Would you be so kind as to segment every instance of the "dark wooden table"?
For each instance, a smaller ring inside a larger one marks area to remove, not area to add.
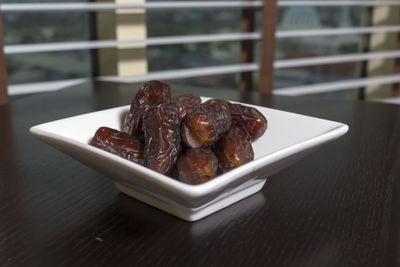
[[[29,127],[44,122],[102,109],[129,104],[136,91],[136,86],[101,83],[89,83],[56,92],[15,98],[9,105],[0,108],[0,266],[60,266],[117,266],[126,265],[149,266],[392,266],[400,264],[400,106],[310,97],[279,97],[220,90],[203,90],[196,92],[202,95],[226,98],[343,122],[351,127],[344,137],[325,146],[269,179],[262,191],[219,212],[194,223],[185,222],[118,192],[109,179],[35,139],[28,132]],[[176,89],[175,94],[184,93],[185,89]]]

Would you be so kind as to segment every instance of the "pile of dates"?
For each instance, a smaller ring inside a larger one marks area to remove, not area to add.
[[[199,184],[210,180],[219,175],[253,160],[254,154],[251,142],[263,135],[267,128],[267,120],[259,111],[254,108],[218,99],[211,99],[201,104],[201,98],[194,94],[187,94],[171,97],[171,89],[169,85],[158,81],[149,81],[142,85],[132,102],[123,124],[122,131],[104,127],[98,129],[90,143],[91,145],[147,167],[162,174],[167,175],[189,184]]]

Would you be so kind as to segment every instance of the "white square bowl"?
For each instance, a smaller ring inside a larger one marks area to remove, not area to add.
[[[230,205],[261,190],[268,177],[291,164],[316,148],[345,134],[348,130],[348,126],[340,123],[253,105],[248,105],[256,108],[268,119],[268,128],[265,134],[253,143],[254,161],[241,166],[200,185],[189,185],[112,154],[88,145],[89,142],[98,128],[104,126],[117,129],[121,129],[121,122],[130,106],[124,106],[67,118],[42,124],[33,127],[29,130],[34,136],[94,169],[101,171],[110,177],[121,192],[162,210],[188,221],[195,221]],[[203,102],[209,98],[202,97]]]

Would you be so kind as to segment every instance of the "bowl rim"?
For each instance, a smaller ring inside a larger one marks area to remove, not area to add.
[[[285,158],[289,156],[337,138],[346,133],[349,129],[348,125],[339,122],[317,118],[300,114],[263,107],[264,108],[325,121],[332,123],[332,129],[303,141],[298,143],[293,144],[263,156],[218,176],[216,178],[201,184],[195,185],[188,184],[159,173],[141,165],[128,160],[90,145],[49,131],[44,128],[45,126],[59,121],[71,119],[75,117],[84,116],[95,113],[123,109],[130,105],[123,105],[125,106],[116,107],[82,114],[48,122],[33,126],[28,130],[32,135],[44,141],[48,139],[70,145],[75,148],[86,151],[94,156],[99,156],[106,160],[111,160],[116,164],[128,170],[133,171],[139,175],[141,179],[149,179],[149,183],[155,183],[164,189],[179,195],[187,197],[201,197],[211,192],[217,191],[226,186],[232,183],[239,178],[249,173]],[[253,107],[262,107],[239,102],[229,101],[232,103],[237,103]],[[207,101],[208,97],[201,97]]]

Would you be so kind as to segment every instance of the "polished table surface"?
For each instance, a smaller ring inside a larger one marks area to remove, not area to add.
[[[394,266],[400,263],[400,106],[385,104],[312,97],[281,97],[234,91],[202,89],[195,92],[204,96],[219,97],[347,123],[350,128],[349,133],[337,140],[325,145],[288,168],[270,177],[262,191],[201,220],[193,223],[186,222],[120,193],[106,176],[87,167],[31,136],[27,131],[33,125],[79,114],[129,104],[136,92],[137,86],[120,84],[88,82],[84,84],[56,92],[13,98],[11,103],[0,108],[0,266],[77,266],[123,266],[127,265],[148,266],[348,266]],[[185,88],[175,88],[174,95],[186,92]]]

